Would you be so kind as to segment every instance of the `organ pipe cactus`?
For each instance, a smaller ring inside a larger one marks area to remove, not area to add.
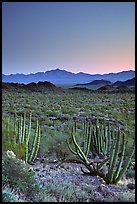
[[[101,122],[103,123],[101,125],[98,120],[95,122],[97,123],[85,120],[84,121],[84,144],[86,147],[86,142],[87,142],[89,137],[90,137],[92,142],[90,144],[90,149],[92,152],[94,156],[101,154],[108,154],[110,151],[111,145],[113,141],[113,130],[114,129],[110,130],[110,126],[109,122],[107,125],[105,121]],[[91,136],[86,136],[88,134]]]
[[[100,128],[95,124],[88,123],[88,129],[87,129],[86,135],[84,130],[84,134],[83,147],[77,143],[76,138],[76,122],[75,124],[72,133],[72,141],[74,145],[73,149],[68,140],[67,141],[67,145],[70,150],[81,162],[89,171],[89,174],[96,176],[100,176],[107,184],[115,184],[119,182],[119,181],[125,173],[130,163],[135,150],[135,146],[134,143],[129,155],[125,163],[126,164],[122,164],[124,163],[125,152],[126,142],[127,142],[125,137],[126,137],[124,132],[121,132],[120,128],[114,130],[114,127],[110,128],[110,125],[106,132],[106,129],[104,129],[105,133],[102,137],[101,133],[103,133],[102,129],[98,129]],[[96,156],[92,162],[91,162],[88,156],[89,152],[89,146],[93,144],[91,143],[94,141],[97,146],[97,148],[95,146],[93,147],[101,151],[105,147],[105,151],[108,151],[106,155],[105,155],[103,159],[98,158],[98,161],[96,161]],[[103,143],[102,141],[104,135],[107,135],[107,143]],[[106,172],[102,172],[102,170],[105,165],[106,169]],[[99,138],[95,138],[95,129],[96,131],[96,137],[98,137]],[[111,143],[111,147],[107,145]],[[114,140],[112,142],[110,138]],[[103,148],[102,148],[101,144],[103,144]],[[85,128],[85,123],[84,126]],[[108,132],[109,129],[109,134]],[[83,170],[82,171],[85,173]]]
[[[32,130],[32,126],[31,122],[32,118],[32,114],[30,112],[29,117],[29,123],[28,127],[26,123],[27,122],[25,113],[24,116],[21,115],[17,123],[17,119],[15,115],[14,119],[14,129],[16,132],[16,139],[15,141],[16,143],[20,148],[23,147],[25,152],[24,153],[24,158],[26,163],[30,163],[34,161],[36,158],[38,153],[40,142],[40,136],[41,138],[40,131],[40,127],[37,119],[35,134],[34,133],[34,137],[31,146],[30,143],[30,138]],[[19,153],[19,150],[18,151]]]

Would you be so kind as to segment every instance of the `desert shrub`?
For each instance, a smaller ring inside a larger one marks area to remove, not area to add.
[[[55,197],[58,203],[59,202],[72,202],[76,201],[75,196],[76,190],[77,192],[77,187],[73,184],[69,183],[65,183],[59,184],[55,181],[56,182],[52,181],[54,182],[49,182],[45,187],[44,189],[46,193]]]
[[[47,127],[45,132],[45,134],[43,129],[43,131],[41,139],[40,149],[39,151],[39,155],[47,155],[45,156],[49,155],[55,157],[59,159],[63,159],[64,158],[69,154],[70,154],[70,152],[66,146],[66,139],[68,136],[69,135],[65,132],[58,131],[54,129],[51,129]]]
[[[120,192],[118,193],[117,194],[117,195],[115,199],[115,202],[135,202],[135,195],[133,193],[127,192]]]
[[[33,201],[36,202],[57,202],[57,200],[55,196],[53,195],[52,195],[45,193],[45,191],[42,192],[37,194],[33,196]]]
[[[26,198],[21,198],[24,196],[21,196],[20,192],[19,192],[15,190],[10,187],[6,186],[3,186],[2,191],[2,202],[28,202],[24,199]]]
[[[126,173],[126,177],[127,179],[130,178],[135,178],[135,170],[133,169],[128,169]]]
[[[31,171],[30,165],[26,164],[25,163],[24,161],[17,159],[13,157],[9,157],[6,153],[2,156],[2,185],[8,185],[16,190],[18,190],[22,192],[25,196],[29,196],[30,197],[32,196],[40,190],[38,185],[35,179],[34,178],[34,174],[35,174],[32,169]]]

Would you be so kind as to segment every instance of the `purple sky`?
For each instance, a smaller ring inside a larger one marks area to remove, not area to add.
[[[24,73],[24,74],[45,71],[58,68],[67,70],[75,73],[82,72],[93,74],[97,73],[101,74],[105,73],[116,72],[127,70],[135,70],[135,3],[133,2],[85,2],[21,2],[3,2],[2,5],[2,74]]]

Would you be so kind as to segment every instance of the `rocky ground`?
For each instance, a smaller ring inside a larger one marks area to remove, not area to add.
[[[49,162],[45,164],[43,163],[39,160],[37,160],[37,162],[33,165],[32,166],[33,169],[36,173],[35,177],[36,179],[39,183],[41,187],[45,187],[48,183],[52,182],[58,185],[63,185],[63,183],[73,184],[74,185],[79,188],[80,191],[82,191],[82,187],[92,188],[92,192],[94,199],[95,202],[100,201],[98,202],[103,202],[108,200],[115,202],[123,201],[130,202],[135,202],[135,179],[133,178],[128,179],[124,178],[116,185],[108,185],[99,177],[87,175],[84,175],[81,170],[82,164],[68,163],[64,163],[60,166],[57,169],[58,161],[50,162]],[[86,201],[91,201],[90,199]]]

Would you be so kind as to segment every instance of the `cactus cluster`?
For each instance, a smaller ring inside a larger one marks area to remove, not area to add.
[[[34,161],[36,159],[38,152],[40,144],[40,136],[41,138],[40,131],[40,127],[37,119],[36,128],[32,143],[31,145],[30,142],[30,136],[32,129],[32,123],[31,125],[32,119],[32,115],[30,112],[29,117],[29,125],[27,125],[27,121],[25,113],[23,114],[25,115],[20,115],[19,119],[18,120],[16,115],[14,115],[13,125],[14,129],[14,137],[11,138],[10,135],[10,131],[9,126],[11,125],[8,120],[7,124],[7,130],[8,142],[9,144],[11,143],[13,147],[11,150],[17,149],[15,151],[18,157],[23,157],[26,163],[30,163]],[[10,150],[9,145],[8,146],[7,148]]]
[[[90,136],[90,150],[93,154],[95,156],[101,154],[109,154],[110,152],[111,146],[113,142],[114,132],[114,127],[112,126],[110,130],[110,124],[105,122],[105,120],[103,120],[100,124],[99,121],[100,120],[92,121],[85,119],[84,122],[84,140],[84,144],[88,142],[89,139],[88,139]],[[76,127],[76,124],[75,125]]]
[[[105,123],[99,125],[98,121],[95,123],[89,122],[85,122],[84,120],[84,125],[83,144],[79,145],[76,140],[76,132],[77,134],[76,121],[72,129],[71,141],[73,142],[73,149],[70,143],[67,139],[67,143],[68,147],[73,154],[81,161],[81,163],[85,165],[89,171],[89,174],[96,176],[100,176],[107,184],[115,184],[119,182],[119,181],[125,173],[130,163],[135,150],[135,146],[134,143],[126,161],[124,161],[125,157],[126,142],[127,144],[125,133],[121,131],[119,127],[115,129],[108,124],[108,126],[107,127]],[[94,160],[91,162],[89,158],[89,153],[93,154]],[[104,173],[102,170],[105,166],[106,170]],[[98,157],[103,154],[102,158]]]

